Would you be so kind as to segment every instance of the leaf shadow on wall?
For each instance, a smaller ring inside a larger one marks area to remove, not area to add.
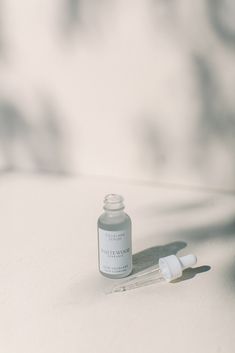
[[[62,7],[60,7],[61,18],[60,21],[60,26],[63,31],[63,33],[68,35],[75,30],[80,26],[81,26],[82,21],[81,12],[81,0],[64,0]]]
[[[60,120],[53,105],[48,100],[41,103],[41,114],[38,119],[28,118],[18,106],[9,99],[0,99],[0,147],[1,169],[1,173],[12,171],[28,171],[38,173],[43,173],[61,175],[69,174],[68,157],[65,150],[65,141],[64,130],[60,124]]]
[[[192,59],[194,64],[198,86],[198,92],[200,92],[201,110],[197,123],[195,134],[195,138],[196,160],[194,158],[195,166],[205,169],[210,165],[211,154],[214,146],[217,146],[224,151],[230,160],[235,172],[235,141],[234,137],[235,131],[235,109],[232,107],[228,107],[223,91],[221,91],[212,67],[208,60],[198,55],[192,55]]]
[[[234,0],[207,0],[207,7],[208,17],[213,28],[217,35],[221,39],[221,43],[227,46],[231,46],[233,50],[235,46],[235,20],[234,22],[235,11]]]
[[[91,32],[96,35],[99,28],[99,26],[102,22],[102,17],[105,13],[104,9],[105,10],[109,9],[110,3],[106,0],[64,0],[58,8],[58,16],[59,32],[67,39],[68,39],[75,34],[80,33]],[[93,29],[96,31],[92,31]]]

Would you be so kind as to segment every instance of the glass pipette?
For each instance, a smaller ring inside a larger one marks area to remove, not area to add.
[[[121,283],[114,286],[109,293],[122,292],[129,290],[134,289],[148,285],[164,281],[170,282],[182,276],[183,270],[192,266],[196,264],[197,260],[196,256],[192,254],[177,258],[179,257],[175,255],[171,255],[166,257],[160,258],[157,266],[153,266],[147,270],[141,272],[129,277],[129,279]]]

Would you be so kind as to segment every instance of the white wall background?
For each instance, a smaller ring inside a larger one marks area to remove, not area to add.
[[[226,189],[234,189],[235,181],[235,27],[235,6],[233,1],[225,1],[147,0],[20,0],[1,0],[0,5],[0,163],[2,171],[15,170],[57,173],[66,172],[85,175],[101,175],[140,180],[168,182]]]

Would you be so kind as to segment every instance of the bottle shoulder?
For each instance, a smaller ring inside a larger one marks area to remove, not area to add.
[[[102,224],[112,224],[123,223],[127,223],[131,224],[131,219],[129,215],[127,213],[123,212],[120,213],[116,215],[108,215],[107,212],[105,212],[101,214],[98,219],[98,226],[102,226]]]
[[[131,224],[131,218],[128,214],[124,212],[125,216],[125,218],[129,220]]]

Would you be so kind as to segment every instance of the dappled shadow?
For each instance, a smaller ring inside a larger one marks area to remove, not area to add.
[[[213,28],[223,44],[231,46],[235,49],[235,20],[234,22],[235,14],[235,8],[233,0],[228,1],[214,0],[207,0],[207,4],[208,16]]]
[[[30,132],[30,129],[22,114],[18,108],[13,104],[9,101],[4,100],[0,100],[0,140],[1,152],[3,160],[3,165],[1,168],[2,171],[6,171],[13,170],[17,167],[17,163],[15,157],[16,150],[19,144],[24,143],[22,144],[27,145]]]
[[[196,163],[206,168],[209,164],[211,150],[215,143],[222,148],[226,147],[226,153],[230,156],[231,162],[234,166],[235,148],[235,141],[234,137],[235,129],[235,110],[231,110],[226,104],[225,99],[217,81],[215,73],[208,61],[200,55],[193,55],[193,60],[196,74],[201,105],[201,112],[198,118],[195,143],[198,151]]]
[[[40,118],[35,121],[27,118],[23,111],[14,103],[10,100],[0,99],[0,160],[1,165],[0,169],[2,173],[12,171],[26,171],[47,173],[64,174],[68,173],[67,157],[64,150],[64,133],[60,125],[60,121],[52,104],[47,101],[41,103],[42,112]]]
[[[81,10],[82,12],[81,5],[81,1],[83,0],[64,0],[63,3],[63,7],[62,5],[60,16],[61,14],[60,23],[63,32],[68,35],[79,27],[82,23],[82,19]]]
[[[110,2],[103,0],[62,0],[62,6],[58,6],[59,22],[59,30],[62,35],[67,39],[71,36],[76,33],[84,33],[84,31],[90,32],[89,31],[95,28],[96,30],[102,16],[107,8],[107,5],[110,6]]]
[[[204,225],[200,225],[195,227],[183,228],[173,232],[173,235],[179,236],[186,238],[190,240],[190,242],[200,242],[201,244],[212,239],[221,238],[225,239],[230,238],[235,238],[235,216],[231,217],[219,222],[215,220],[213,223]]]

